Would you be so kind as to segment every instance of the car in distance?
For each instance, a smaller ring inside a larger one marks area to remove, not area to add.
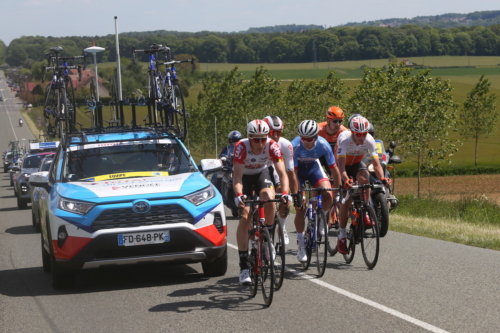
[[[33,187],[31,191],[31,197],[32,219],[32,223],[35,231],[40,232],[40,209],[39,204],[40,200],[47,200],[48,194],[43,187]],[[54,154],[50,154],[45,156],[42,160],[39,168],[37,172],[42,172],[49,171],[53,158]]]
[[[24,157],[18,166],[11,168],[17,173],[17,177],[14,183],[14,190],[17,200],[17,205],[19,209],[27,209],[27,203],[31,202],[31,186],[29,183],[29,178],[31,173],[37,172],[40,166],[42,159],[48,155],[53,155],[54,153],[50,152],[48,153],[43,153],[26,156]]]
[[[83,269],[147,263],[200,263],[206,276],[223,276],[227,269],[227,238],[226,217],[221,195],[200,171],[184,145],[175,135],[156,130],[147,130],[82,133],[69,138],[59,146],[49,171],[38,172],[30,175],[30,182],[33,186],[44,188],[48,195],[46,200],[39,200],[42,260],[44,270],[52,273],[52,285],[56,290],[74,285],[76,272]]]

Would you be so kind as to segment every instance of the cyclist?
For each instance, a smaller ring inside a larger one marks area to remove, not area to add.
[[[268,136],[279,144],[283,157],[290,187],[291,193],[296,193],[298,190],[298,185],[294,169],[293,152],[293,148],[290,141],[281,136],[284,127],[284,123],[279,117],[271,115],[263,119],[268,124],[270,131]],[[278,219],[284,233],[284,239],[285,245],[289,245],[289,239],[286,230],[286,223],[285,206],[280,204],[279,209]],[[270,175],[276,187],[276,192],[281,193],[281,184],[280,179],[276,172],[272,163],[269,169]]]
[[[240,271],[239,280],[241,284],[247,284],[251,282],[247,265],[248,245],[248,231],[250,227],[251,218],[249,218],[250,206],[245,206],[244,201],[247,197],[251,197],[253,191],[262,200],[274,199],[275,195],[274,185],[269,174],[268,161],[272,161],[281,181],[283,202],[289,207],[292,198],[288,195],[289,191],[289,186],[281,151],[277,142],[267,137],[270,131],[267,123],[261,120],[254,120],[247,124],[247,132],[248,138],[240,140],[234,148],[233,185],[235,195],[235,203],[239,208],[243,209],[242,214],[237,230],[237,239],[240,261]],[[273,226],[275,211],[275,205],[271,203],[264,204],[265,214],[265,223],[271,232]]]
[[[335,155],[336,153],[336,147],[338,136],[343,132],[348,129],[342,125],[345,116],[343,111],[340,107],[336,106],[331,106],[326,113],[326,121],[318,124],[320,129],[318,135],[326,139],[330,145]],[[321,158],[322,165],[326,167],[326,160],[323,158]]]
[[[367,151],[374,167],[375,173],[380,180],[386,185],[390,182],[383,176],[383,170],[380,164],[374,138],[368,132],[371,126],[367,119],[360,115],[353,115],[350,119],[349,124],[351,132],[342,133],[342,138],[339,138],[337,150],[337,160],[341,175],[342,180],[346,189],[352,187],[353,179],[362,185],[369,184],[369,173],[366,166],[362,161]],[[352,200],[351,198],[340,207],[339,220],[339,232],[337,246],[338,252],[342,254],[348,254],[346,242],[346,228],[349,210]],[[371,220],[365,217],[364,220],[367,225],[371,226]],[[367,190],[368,199],[370,194]]]
[[[334,186],[340,186],[340,173],[337,167],[333,152],[328,142],[322,137],[318,137],[319,128],[318,124],[313,120],[306,120],[301,122],[298,128],[299,136],[295,138],[292,142],[294,150],[294,163],[298,181],[301,187],[305,187],[305,181],[309,181],[309,186],[316,188],[320,187],[329,188],[331,185],[328,177],[317,161],[321,156],[325,156],[328,167],[333,177],[334,182]],[[297,212],[294,221],[297,233],[298,245],[297,258],[299,262],[303,262],[307,261],[304,238],[305,230],[305,221],[304,219],[305,207],[299,195],[293,204],[297,207]],[[333,202],[333,197],[331,192],[323,192],[323,209],[327,217],[328,212]],[[317,195],[314,191],[311,196]],[[326,231],[320,230],[321,234]]]
[[[234,146],[242,137],[241,133],[235,130],[228,133],[228,145],[224,147],[220,153],[218,158],[224,161],[228,159],[232,159],[232,155],[234,152]],[[212,183],[220,192],[221,190],[222,172],[218,172],[213,174],[211,178]]]

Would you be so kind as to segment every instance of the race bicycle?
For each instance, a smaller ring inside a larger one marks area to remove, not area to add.
[[[278,199],[261,200],[257,197],[254,199],[244,200],[244,204],[251,204],[251,226],[249,232],[249,242],[247,262],[251,280],[249,287],[251,298],[255,297],[257,293],[258,287],[260,284],[265,306],[270,306],[273,300],[274,286],[276,282],[274,272],[274,261],[276,254],[272,241],[271,234],[265,223],[265,219],[264,204],[271,202],[278,202],[282,200]]]
[[[368,184],[364,185],[354,185],[348,190],[346,195],[342,201],[343,205],[352,195],[352,202],[349,213],[350,225],[347,231],[347,248],[349,253],[343,255],[347,264],[351,263],[355,254],[356,244],[361,243],[362,252],[365,263],[369,269],[373,269],[377,263],[379,254],[380,239],[379,238],[379,227],[375,211],[364,198],[367,198],[367,189],[371,188],[375,185]]]
[[[62,136],[63,132],[72,132],[75,130],[76,118],[76,105],[73,82],[69,75],[69,69],[77,69],[81,81],[82,73],[82,65],[75,66],[67,64],[69,60],[83,59],[83,69],[86,68],[86,55],[78,56],[63,57],[59,55],[64,49],[60,46],[50,48],[50,52],[46,53],[48,65],[43,67],[42,72],[42,83],[45,82],[45,78],[47,71],[53,71],[52,79],[46,90],[43,115],[46,130],[49,137]]]

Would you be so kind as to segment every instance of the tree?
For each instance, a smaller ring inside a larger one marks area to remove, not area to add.
[[[460,114],[461,135],[466,139],[473,138],[475,142],[474,166],[477,166],[478,141],[480,137],[488,137],[493,134],[496,128],[496,123],[499,113],[496,107],[496,95],[490,92],[490,88],[491,84],[488,79],[484,78],[484,74],[483,74],[476,85],[468,94]]]

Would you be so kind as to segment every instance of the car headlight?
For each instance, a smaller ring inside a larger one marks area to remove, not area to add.
[[[24,181],[25,180],[29,180],[30,174],[28,173],[24,173],[23,176]]]
[[[201,190],[185,196],[185,198],[195,205],[199,205],[209,200],[215,196],[215,192],[212,186],[209,186]]]
[[[73,213],[81,215],[83,215],[89,212],[95,205],[95,204],[68,199],[64,198],[60,198],[58,204],[59,209]]]

